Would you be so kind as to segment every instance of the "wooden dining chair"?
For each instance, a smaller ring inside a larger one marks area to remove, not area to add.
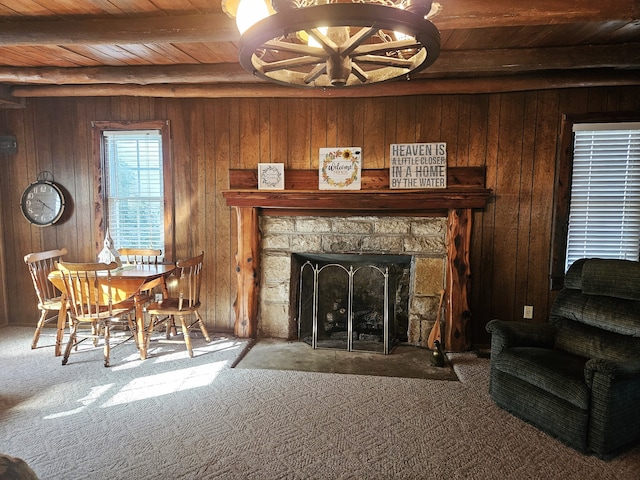
[[[152,265],[158,264],[162,257],[162,250],[158,249],[149,249],[127,248],[121,248],[117,251],[123,261],[123,265],[130,264],[154,264]]]
[[[176,271],[177,283],[171,292],[177,292],[177,297],[173,294],[159,302],[153,302],[146,308],[151,318],[146,337],[147,349],[154,329],[161,324],[166,324],[166,341],[170,341],[171,333],[175,325],[175,318],[179,318],[183,337],[181,341],[173,340],[185,343],[190,358],[194,356],[189,331],[198,326],[208,343],[210,338],[203,320],[199,312],[200,305],[200,294],[204,252],[196,256],[185,260],[181,260],[176,263]],[[196,317],[190,324],[184,319],[192,314]]]
[[[119,248],[118,252],[121,258],[123,265],[157,265],[162,258],[162,249]],[[139,300],[143,306],[152,301],[155,292],[166,291],[166,287],[163,283],[164,281],[164,277],[162,277],[158,284],[147,290],[140,292]]]
[[[51,271],[57,269],[56,264],[62,257],[68,253],[66,248],[62,248],[48,251],[29,253],[24,257],[24,261],[28,267],[36,293],[40,315],[33,338],[31,348],[36,349],[43,328],[47,323],[58,320],[59,312],[61,308],[61,292],[49,281],[48,276]]]
[[[134,309],[133,301],[126,301],[117,303],[117,290],[111,284],[111,273],[118,265],[114,262],[108,265],[103,263],[78,263],[58,262],[58,269],[60,270],[69,301],[69,310],[72,323],[70,337],[62,361],[63,366],[67,364],[72,349],[87,339],[92,339],[96,346],[102,337],[104,344],[104,364],[106,368],[110,366],[111,333],[115,326],[124,326],[128,331],[125,340],[117,343],[119,344],[133,337],[134,326],[131,316]],[[78,328],[82,325],[88,326],[91,330]]]

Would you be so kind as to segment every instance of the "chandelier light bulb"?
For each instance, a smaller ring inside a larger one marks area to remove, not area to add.
[[[252,26],[259,21],[269,16],[270,14],[269,8],[264,0],[241,0],[238,5],[236,15],[236,25],[241,35]]]

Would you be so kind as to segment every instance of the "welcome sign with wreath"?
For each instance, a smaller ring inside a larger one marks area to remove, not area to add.
[[[360,190],[361,186],[362,151],[361,147],[343,147],[341,148],[320,148],[319,163],[319,190]]]

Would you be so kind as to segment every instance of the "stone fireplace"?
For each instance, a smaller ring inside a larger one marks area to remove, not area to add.
[[[444,288],[446,260],[446,217],[414,217],[348,216],[344,217],[280,216],[268,216],[260,217],[261,246],[260,255],[262,262],[258,308],[258,336],[293,339],[306,339],[310,333],[300,310],[300,274],[301,258],[325,263],[336,262],[361,268],[367,265],[382,265],[388,262],[388,268],[404,269],[405,263],[408,268],[406,282],[405,305],[396,305],[389,316],[395,319],[393,335],[397,341],[424,346],[435,319],[440,290]],[[340,302],[335,315],[348,306],[343,294],[327,294],[319,296],[329,303]],[[374,295],[381,298],[383,283],[376,285],[372,283],[363,289],[378,289]],[[355,312],[364,314],[366,300],[355,306]],[[330,307],[325,305],[318,310],[321,317],[329,313]],[[378,316],[384,311],[379,308],[375,308]],[[398,279],[390,284],[396,289]],[[369,303],[376,304],[370,298]]]
[[[297,253],[388,254],[411,256],[411,285],[407,331],[407,341],[414,344],[423,344],[434,321],[440,289],[446,290],[445,316],[442,340],[448,351],[465,351],[471,347],[470,328],[471,314],[467,302],[470,285],[470,265],[469,260],[473,209],[485,208],[491,191],[485,188],[485,169],[481,167],[449,167],[447,171],[447,187],[443,189],[415,190],[389,190],[389,173],[387,169],[362,170],[362,188],[358,191],[319,191],[317,170],[285,170],[285,189],[281,191],[267,191],[257,189],[257,170],[230,170],[230,189],[223,192],[228,205],[235,208],[237,241],[236,265],[237,279],[237,297],[234,307],[235,316],[234,333],[241,338],[266,336],[297,339],[298,317],[292,310],[291,283],[292,255]]]

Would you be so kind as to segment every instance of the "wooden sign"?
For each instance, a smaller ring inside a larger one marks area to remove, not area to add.
[[[361,169],[362,149],[359,147],[344,147],[340,148],[320,148],[319,163],[319,190],[360,190],[361,186]]]
[[[284,175],[284,163],[258,163],[258,188],[266,190],[284,190],[285,186]]]
[[[426,189],[433,188],[442,189],[447,187],[447,165],[446,142],[433,143],[390,144],[390,170],[389,181],[391,189]]]

